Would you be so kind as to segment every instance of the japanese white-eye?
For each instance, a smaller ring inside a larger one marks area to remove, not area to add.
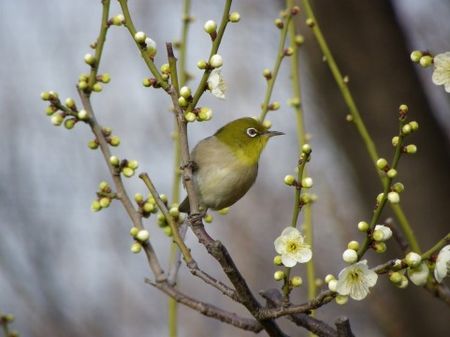
[[[249,117],[245,117],[233,121],[220,128],[213,136],[203,139],[196,145],[191,154],[191,159],[193,163],[193,181],[199,200],[199,206],[204,210],[208,209],[219,210],[232,205],[245,195],[255,181],[258,169],[258,162],[262,151],[270,138],[277,135],[284,135],[282,132],[268,130],[261,122]],[[179,207],[179,211],[187,213],[190,211],[190,205],[187,197]]]

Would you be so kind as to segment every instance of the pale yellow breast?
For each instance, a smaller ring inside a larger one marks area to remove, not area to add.
[[[244,195],[253,184],[256,179],[258,164],[251,165],[241,160],[233,154],[229,147],[219,141],[213,136],[201,141],[193,150],[192,157],[198,167],[194,175],[194,180],[200,199],[201,204],[206,207],[213,209],[221,209],[232,205]]]

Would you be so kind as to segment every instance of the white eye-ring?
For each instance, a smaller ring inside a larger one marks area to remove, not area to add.
[[[258,131],[254,128],[250,127],[252,128],[248,128],[246,131],[246,132],[248,136],[253,138],[254,137],[258,135]]]

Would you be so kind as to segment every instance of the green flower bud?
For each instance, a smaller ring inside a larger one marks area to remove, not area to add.
[[[358,241],[353,240],[348,243],[347,248],[350,249],[357,251],[359,249],[359,245]]]
[[[51,123],[56,126],[60,126],[64,120],[64,117],[60,114],[54,114],[51,118]]]
[[[394,169],[389,169],[387,172],[387,176],[392,179],[393,178],[397,175],[397,171]]]
[[[291,47],[289,47],[284,50],[284,55],[287,56],[292,56],[294,52],[293,48]]]
[[[88,147],[93,150],[97,149],[99,145],[96,141],[97,140],[90,140],[88,143]]]
[[[131,160],[127,162],[127,167],[131,168],[131,169],[135,170],[137,169],[139,165],[137,160]]]
[[[274,23],[277,28],[281,29],[285,26],[284,25],[283,21],[279,18],[278,18],[274,20]]]
[[[128,177],[128,178],[133,176],[135,172],[134,170],[128,167],[124,167],[122,170],[122,174],[126,177]]]
[[[409,123],[409,124],[411,128],[412,131],[417,131],[419,128],[419,123],[416,121],[412,121],[410,122]]]
[[[402,114],[406,114],[408,112],[409,108],[406,104],[401,104],[399,107],[399,112]]]
[[[388,163],[387,160],[383,158],[379,158],[376,163],[377,168],[381,169],[379,170],[383,170],[387,167]]]
[[[297,46],[301,46],[304,42],[304,37],[302,35],[298,34],[297,36],[296,34],[294,41]]]
[[[101,81],[104,83],[109,83],[111,79],[110,75],[109,73],[105,73],[101,75]]]
[[[236,23],[240,21],[240,14],[237,12],[232,12],[229,16],[229,21],[233,23]]]
[[[302,147],[302,152],[306,154],[310,154],[312,151],[311,147],[310,145],[306,143],[306,145],[305,143]]]
[[[293,287],[299,287],[303,282],[302,278],[299,276],[294,276],[292,277],[290,282]]]
[[[417,146],[413,144],[410,144],[405,147],[405,152],[409,154],[413,154],[417,152]]]
[[[337,280],[335,279],[333,279],[328,282],[328,286],[329,290],[334,291],[332,292],[336,292],[337,286]]]
[[[394,147],[398,145],[399,141],[399,137],[398,136],[394,136],[392,139],[392,144]]]
[[[215,21],[211,20],[208,20],[204,25],[204,27],[203,27],[206,33],[207,32],[209,34],[216,32],[217,25]]]
[[[151,80],[149,78],[145,78],[142,82],[143,86],[146,87],[150,87],[152,84]]]
[[[121,14],[114,16],[111,21],[113,25],[119,26],[123,24],[124,22],[125,24],[125,19],[123,15]]]
[[[99,201],[100,204],[102,208],[108,208],[110,205],[111,201],[112,200],[106,197],[102,197]]]
[[[197,67],[202,70],[205,69],[206,69],[207,65],[207,62],[204,60],[199,60],[197,63]]]
[[[272,77],[272,73],[270,69],[266,68],[263,71],[263,76],[268,80],[270,80]]]
[[[145,202],[143,206],[142,207],[143,211],[147,213],[150,213],[154,211],[155,209],[155,204],[149,202]]]
[[[397,285],[401,283],[403,278],[402,276],[404,276],[399,272],[391,272],[389,276],[389,280],[393,283]]]
[[[79,81],[78,85],[79,89],[84,90],[88,88],[88,83],[85,81]]]
[[[187,86],[183,86],[180,90],[180,96],[184,97],[186,99],[190,97],[191,95],[191,89]]]
[[[335,276],[331,274],[327,274],[324,279],[325,283],[329,284],[328,283],[332,280],[335,280]]]
[[[150,236],[148,231],[144,229],[143,230],[139,230],[137,234],[136,235],[136,239],[140,241],[140,242],[144,242],[148,241],[149,237]]]
[[[384,233],[380,230],[374,230],[374,233],[373,231],[372,236],[373,240],[378,241],[384,241]]]
[[[185,97],[182,96],[178,98],[178,103],[180,107],[187,107],[188,103]]]
[[[137,43],[141,44],[145,43],[145,40],[147,37],[145,33],[141,31],[135,33],[134,38]]]
[[[306,25],[311,28],[315,26],[315,22],[312,18],[308,18],[306,21]]]
[[[112,136],[110,139],[110,145],[116,147],[120,145],[120,138],[117,136]]]
[[[201,121],[207,121],[211,119],[213,114],[211,109],[207,107],[201,107],[199,112],[198,115],[198,120]]]
[[[433,57],[429,55],[425,55],[421,57],[419,61],[420,65],[425,68],[431,66],[433,63]]]
[[[160,194],[159,196],[162,201],[167,204],[168,200],[168,198],[166,194]]]
[[[396,286],[399,288],[403,289],[407,287],[409,283],[408,278],[406,276],[402,275],[402,281]]]
[[[94,200],[91,204],[91,211],[96,212],[100,211],[102,207],[101,206],[99,202],[100,201]]]
[[[418,50],[415,50],[411,52],[410,57],[411,61],[415,63],[418,63],[423,55],[423,53],[422,52]]]
[[[410,125],[408,124],[407,124],[403,126],[402,129],[402,134],[406,135],[410,134],[412,130]]]
[[[169,210],[169,214],[173,217],[177,218],[180,214],[178,207],[178,206],[176,207],[171,207]]]
[[[95,56],[92,55],[88,53],[89,54],[85,54],[84,59],[85,63],[91,66],[95,65],[96,61]]]
[[[382,199],[383,201],[384,193],[379,193],[376,198],[377,203],[381,203]]]
[[[120,160],[116,155],[115,157],[114,155],[110,157],[109,160],[109,161],[112,166],[117,166],[115,167],[119,166],[120,162]]]
[[[290,186],[294,185],[295,181],[296,181],[294,176],[290,175],[286,175],[284,178],[284,183],[289,186]]]
[[[92,90],[95,92],[101,92],[102,90],[102,85],[98,82],[97,82],[93,85]]]
[[[110,188],[109,184],[105,181],[102,181],[100,182],[98,187],[100,191],[105,191],[105,192],[109,190]]]
[[[282,259],[281,255],[276,255],[273,260],[274,265],[278,266],[282,265]]]
[[[134,200],[138,203],[139,203],[143,202],[144,198],[142,194],[138,193],[137,192],[134,196]]]
[[[222,56],[218,54],[215,54],[211,56],[209,63],[213,68],[218,68],[222,66],[223,65],[223,61]]]
[[[270,110],[274,111],[279,109],[280,107],[281,106],[279,101],[275,101],[269,105],[269,110]]]
[[[197,116],[193,113],[191,112],[189,112],[184,115],[184,116],[187,122],[193,122],[195,121]]]
[[[142,245],[138,242],[136,242],[132,244],[130,249],[132,253],[133,253],[137,254],[141,252],[142,249]]]
[[[170,67],[168,63],[166,63],[162,65],[160,69],[163,74],[170,74]]]
[[[41,99],[45,101],[46,101],[50,100],[50,96],[49,92],[42,92],[40,95]]]
[[[285,277],[285,273],[281,270],[279,270],[274,273],[274,277],[275,281],[280,281],[284,279]]]
[[[45,111],[47,116],[52,116],[57,110],[57,108],[51,105],[47,107]]]
[[[364,221],[360,221],[358,224],[358,230],[362,232],[367,232],[369,228],[370,227],[368,223]]]
[[[136,227],[132,227],[130,230],[129,234],[134,238],[135,238],[139,231],[140,230]]]
[[[169,237],[171,237],[173,234],[172,228],[170,226],[166,226],[162,228],[164,229],[163,230],[165,234]]]
[[[353,116],[351,114],[347,114],[346,117],[346,121],[348,122],[352,122],[353,120]]]
[[[213,219],[213,216],[210,214],[206,214],[204,217],[205,224],[206,223],[212,223]]]
[[[392,188],[395,192],[399,193],[403,192],[405,188],[403,184],[400,182],[395,183],[392,187]]]
[[[64,127],[69,130],[71,129],[75,126],[76,120],[74,119],[66,119],[64,122]]]
[[[218,211],[219,214],[221,215],[225,215],[229,213],[229,207],[225,207],[227,208],[224,208]]]

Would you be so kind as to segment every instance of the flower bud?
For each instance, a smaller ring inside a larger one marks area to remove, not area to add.
[[[222,209],[221,209],[217,212],[221,215],[225,215],[229,213],[229,209],[231,208],[227,207]]]
[[[433,57],[429,55],[425,55],[421,57],[419,61],[420,65],[425,68],[431,66],[433,63]]]
[[[101,207],[100,203],[96,200],[94,200],[91,204],[91,211],[96,212],[100,211],[102,207]]]
[[[134,36],[135,41],[140,44],[144,44],[147,37],[145,33],[141,31],[137,32],[136,32]]]
[[[332,280],[335,280],[335,276],[331,274],[327,274],[324,279],[325,283],[329,284],[328,283]]]
[[[184,116],[187,122],[194,122],[196,119],[196,115],[194,113],[190,112],[189,112],[184,115]]]
[[[369,228],[370,227],[368,223],[364,221],[360,221],[358,224],[358,230],[362,232],[367,232]]]
[[[277,28],[281,29],[285,26],[284,25],[283,21],[279,18],[278,18],[274,20],[274,23]]]
[[[75,126],[76,120],[74,119],[66,119],[64,122],[64,127],[69,130],[71,129]]]
[[[392,139],[392,144],[394,147],[398,145],[399,141],[399,137],[398,136],[394,136]]]
[[[312,151],[311,147],[310,145],[306,143],[306,145],[305,143],[302,147],[302,152],[306,154],[310,154]]]
[[[270,120],[266,119],[265,119],[262,124],[263,124],[263,125],[266,129],[270,129],[272,126],[272,122]]]
[[[272,73],[270,69],[266,68],[263,71],[263,76],[268,80],[270,80],[272,77]]]
[[[406,135],[411,133],[412,129],[411,131],[411,126],[408,124],[407,124],[403,126],[402,129],[402,134]]]
[[[279,109],[280,107],[281,106],[279,101],[276,101],[272,102],[269,106],[269,110],[275,111]]]
[[[110,164],[113,166],[118,166],[120,162],[119,158],[116,156],[111,156],[109,159]]]
[[[406,264],[410,267],[416,267],[420,264],[422,260],[420,255],[414,252],[410,252],[405,256],[405,260]]]
[[[358,241],[353,240],[348,243],[347,248],[350,249],[357,251],[359,249],[359,245]]]
[[[110,139],[110,145],[116,147],[120,145],[120,137],[116,136],[112,136]]]
[[[233,23],[236,23],[240,21],[240,14],[237,12],[232,12],[229,16],[229,21]]]
[[[132,244],[130,249],[132,253],[133,253],[137,254],[141,252],[142,248],[142,245],[140,243],[136,242]]]
[[[212,223],[213,219],[213,216],[210,214],[206,214],[204,217],[205,224],[206,223]]]
[[[92,88],[92,90],[95,92],[101,92],[102,90],[102,86],[99,82],[95,82]]]
[[[145,40],[146,49],[148,54],[150,57],[154,57],[156,55],[157,51],[157,45],[155,41],[148,37]]]
[[[84,59],[85,63],[91,66],[93,66],[96,62],[95,56],[92,55],[88,53],[89,54],[85,54]]]
[[[132,227],[130,230],[129,234],[134,238],[135,238],[139,231],[140,230],[136,227]]]
[[[142,205],[142,210],[146,213],[150,213],[154,211],[155,210],[155,206],[154,204],[149,202],[145,202],[143,206]]]
[[[410,144],[405,147],[405,152],[408,154],[413,154],[417,152],[417,146],[413,144]]]
[[[163,232],[169,237],[171,237],[173,234],[172,228],[170,226],[167,226],[163,227]]]
[[[173,217],[177,218],[180,214],[178,207],[178,206],[174,207],[171,207],[169,210],[169,214]]]
[[[183,86],[180,90],[180,96],[184,97],[186,99],[190,97],[191,95],[191,89],[187,86]]]
[[[328,282],[328,286],[329,290],[334,291],[332,292],[336,292],[337,286],[337,280],[335,279],[333,279]]]
[[[387,176],[392,179],[393,178],[397,175],[397,171],[396,170],[392,168],[393,169],[389,169],[387,172]]]
[[[149,237],[149,232],[147,230],[143,229],[144,230],[139,230],[139,231],[136,235],[136,239],[140,241],[140,242],[144,242],[148,241]]]
[[[335,299],[335,302],[340,305],[343,305],[347,303],[348,301],[348,296],[344,295],[337,295]]]
[[[221,55],[217,54],[216,54],[212,56],[211,56],[210,60],[209,64],[210,62],[211,67],[216,68],[218,68],[222,66],[223,64],[223,60]]]
[[[101,82],[105,83],[109,83],[111,81],[111,77],[109,73],[105,73],[103,74],[102,74],[100,78]]]
[[[178,99],[178,103],[180,107],[187,107],[188,103],[185,97],[181,96]]]
[[[299,287],[303,282],[302,278],[299,276],[294,276],[292,277],[290,282],[293,287]]]
[[[281,270],[279,270],[274,273],[274,277],[275,281],[280,281],[284,279],[285,277],[285,273]]]
[[[388,164],[387,160],[383,158],[379,158],[376,163],[376,165],[380,170],[384,170],[386,168]]]
[[[375,252],[380,254],[385,252],[387,249],[387,247],[385,243],[383,242],[376,242],[374,243],[373,244],[373,248],[375,251]]]
[[[406,104],[401,104],[399,107],[399,112],[402,114],[406,114],[408,112],[409,108]]]
[[[292,56],[294,52],[293,48],[291,47],[289,47],[284,50],[284,55],[290,57],[288,56]]]
[[[65,105],[70,109],[74,108],[75,106],[75,101],[71,98],[67,98],[65,101]]]
[[[143,86],[146,87],[150,87],[152,84],[151,80],[149,78],[145,78],[142,82]]]
[[[160,67],[161,73],[166,74],[170,74],[170,65],[167,63],[164,64]]]
[[[304,42],[304,37],[302,35],[298,34],[297,36],[296,34],[294,41],[297,46],[301,46]]]
[[[88,114],[86,110],[82,109],[80,110],[79,110],[77,114],[77,118],[81,120],[87,120],[88,118]]]
[[[415,50],[411,52],[410,57],[411,61],[415,63],[418,63],[423,55],[423,53],[422,52],[418,50]]]
[[[281,255],[276,255],[273,260],[273,264],[278,266],[282,265],[282,260]]]
[[[119,15],[114,16],[111,21],[113,25],[119,26],[123,24],[125,21],[125,19],[123,15],[121,14],[117,14]]]
[[[389,276],[389,280],[393,283],[397,285],[401,283],[403,278],[402,276],[404,276],[399,272],[392,272]]]
[[[204,27],[203,27],[206,33],[207,32],[209,34],[216,32],[217,25],[215,21],[211,20],[208,20],[204,25]]]
[[[51,123],[56,126],[60,126],[62,123],[64,119],[64,117],[60,114],[54,114],[51,118]]]
[[[210,108],[206,107],[202,107],[199,112],[198,115],[198,120],[201,121],[207,121],[211,119],[212,117],[212,111]]]
[[[93,150],[97,149],[99,145],[96,140],[90,140],[88,143],[88,147]]]
[[[403,184],[400,182],[395,183],[392,187],[393,191],[398,192],[396,193],[400,193],[403,192],[405,188]]]
[[[112,200],[106,197],[102,197],[99,201],[101,207],[104,208],[108,208],[110,205],[111,201]]]
[[[307,178],[303,178],[301,182],[301,186],[304,188],[311,188],[313,185],[313,179],[310,177],[305,177]]]
[[[284,178],[284,183],[289,186],[290,186],[294,185],[295,181],[296,181],[294,176],[290,175],[286,175]]]
[[[389,192],[387,196],[388,199],[392,204],[396,204],[400,202],[400,197],[398,193],[396,192]]]
[[[306,21],[306,25],[310,27],[311,28],[315,26],[315,22],[312,18],[308,18]]]
[[[197,67],[202,70],[205,69],[206,69],[207,65],[207,62],[204,60],[199,60],[197,63]]]
[[[134,170],[128,167],[124,167],[122,170],[122,174],[126,177],[128,177],[128,178],[133,176],[135,172]]]
[[[409,123],[409,124],[411,128],[412,131],[417,131],[419,128],[419,123],[416,121],[412,121],[410,122]]]
[[[358,255],[356,251],[352,249],[347,249],[343,252],[342,257],[345,263],[353,263],[357,261],[358,257]]]
[[[128,160],[127,167],[128,167],[134,170],[136,170],[138,168],[139,164],[137,160],[130,160],[129,162]]]

